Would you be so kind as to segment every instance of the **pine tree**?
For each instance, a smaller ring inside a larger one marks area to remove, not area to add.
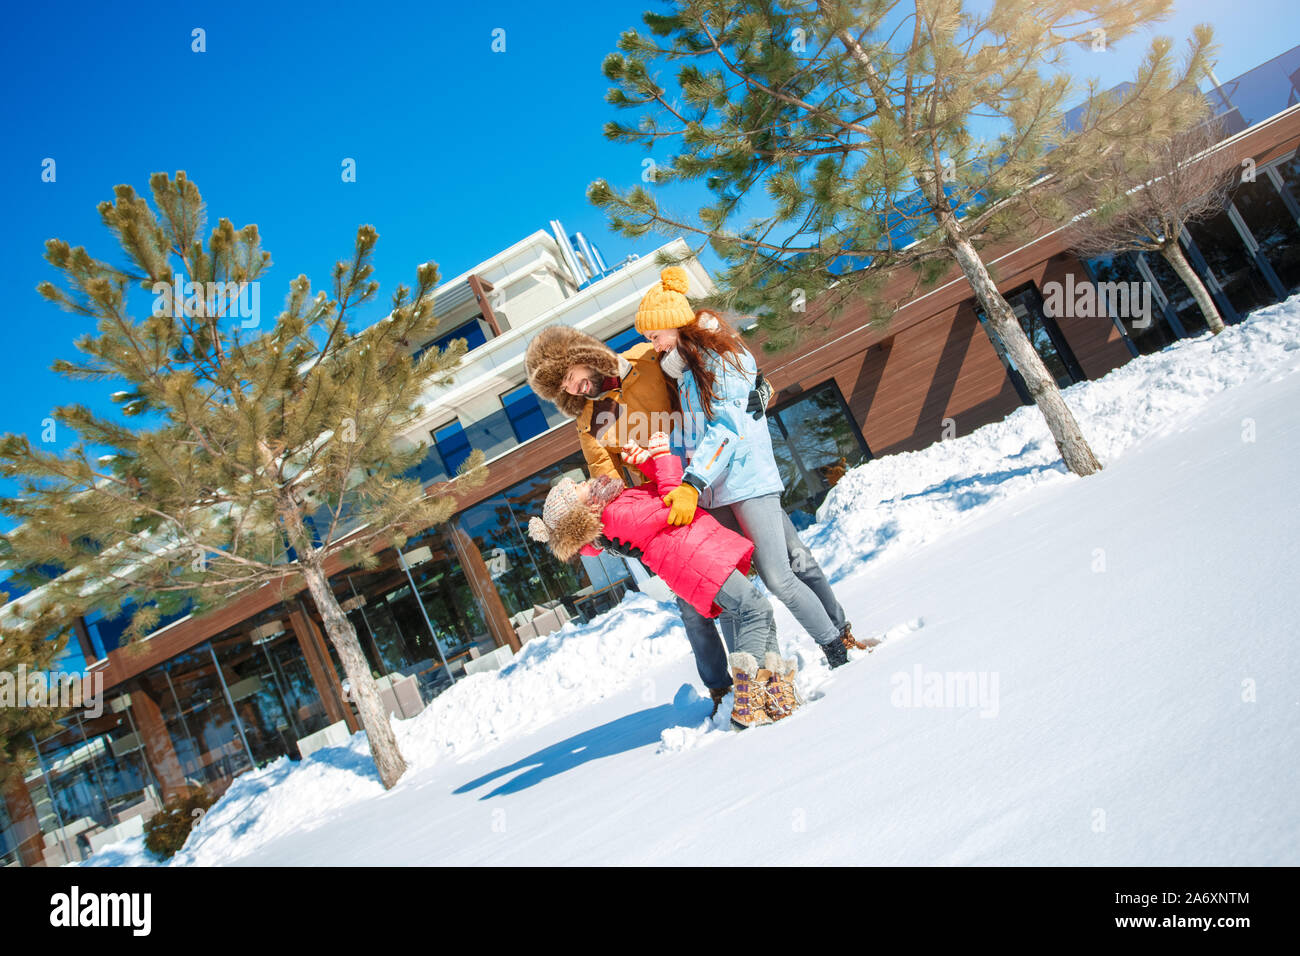
[[[1219,334],[1225,326],[1213,298],[1184,255],[1178,239],[1188,225],[1222,212],[1242,169],[1229,149],[1218,147],[1223,137],[1222,123],[1208,119],[1169,139],[1140,144],[1124,153],[1112,152],[1095,170],[1075,179],[1066,200],[1079,215],[1071,227],[1071,249],[1084,257],[1132,251],[1149,251],[1161,255],[1192,294],[1213,334]]]
[[[84,359],[55,361],[53,370],[71,378],[127,383],[112,396],[123,414],[118,421],[76,404],[54,409],[53,419],[78,437],[63,453],[34,445],[24,434],[0,438],[0,473],[23,481],[23,496],[0,499],[0,509],[23,523],[5,537],[4,559],[11,567],[58,566],[66,571],[43,588],[25,618],[34,633],[54,633],[79,613],[136,603],[125,641],[140,641],[165,616],[189,607],[196,616],[269,582],[308,589],[347,674],[382,782],[391,788],[406,768],[353,628],[335,598],[324,569],[331,557],[366,569],[378,565],[377,551],[449,518],[456,504],[450,494],[426,495],[419,482],[399,477],[423,458],[426,446],[401,439],[420,413],[419,396],[430,383],[444,381],[465,351],[463,340],[411,359],[412,348],[431,338],[437,322],[431,305],[439,271],[431,262],[418,267],[415,288],[397,287],[389,316],[354,334],[347,321],[378,292],[370,260],[378,236],[372,226],[359,227],[351,259],[334,264],[330,293],[315,291],[304,274],[289,282],[286,303],[269,330],[245,307],[260,300],[260,283],[271,262],[254,224],[238,229],[223,217],[204,243],[205,209],[198,188],[181,172],[150,179],[154,208],[126,184],[98,207],[102,221],[119,242],[128,262],[116,267],[58,239],[47,241],[45,259],[63,274],[64,287],[42,281],[37,290],[50,301],[95,323],[96,333],[76,340]],[[481,453],[463,465],[460,480],[481,480]]]
[[[16,608],[6,600],[0,607],[0,624],[0,752],[0,795],[12,785],[22,781],[33,764],[35,756],[33,741],[45,738],[58,730],[57,720],[67,711],[55,706],[30,706],[27,681],[19,679],[32,675],[38,678],[47,671],[66,645],[70,635],[66,632],[51,638],[48,634],[6,625]],[[0,601],[8,597],[0,593]]]
[[[1175,68],[1167,39],[1153,43],[1131,91],[1110,112],[1088,112],[1090,125],[1068,133],[1062,123],[1072,84],[1056,68],[1069,48],[1116,42],[1149,20],[1168,15],[1171,0],[1100,0],[1090,3],[995,0],[988,11],[967,10],[960,0],[789,0],[673,0],[670,13],[643,15],[648,32],[626,31],[602,68],[613,85],[606,99],[617,107],[643,111],[637,125],[607,123],[607,138],[679,151],[653,167],[653,187],[701,179],[716,198],[693,220],[663,212],[653,190],[640,186],[621,192],[599,179],[587,191],[623,235],[694,233],[728,264],[708,305],[755,314],[772,347],[786,347],[811,328],[799,312],[806,299],[826,322],[854,300],[871,301],[874,321],[886,323],[893,305],[885,300],[885,280],[907,268],[915,272],[914,289],[933,285],[956,262],[988,319],[987,332],[1019,368],[1070,470],[1083,476],[1101,468],[1054,382],[1000,292],[979,250],[994,242],[1031,237],[1067,216],[1059,198],[1043,186],[1045,154],[1055,153],[1060,174],[1073,175],[1095,163],[1098,155],[1140,140],[1166,136],[1186,121],[1209,39],[1208,27],[1199,29],[1181,71]],[[675,67],[674,90],[662,84],[653,71],[660,63]],[[733,226],[746,203],[771,210]]]

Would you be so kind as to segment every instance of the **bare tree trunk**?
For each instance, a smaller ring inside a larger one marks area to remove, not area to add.
[[[391,789],[407,769],[381,698],[370,672],[354,628],[339,605],[303,525],[300,514],[294,508],[286,508],[283,513],[305,582],[323,621],[324,628],[337,652],[351,686],[351,697],[357,705],[362,726],[366,733],[373,758],[385,789]]]
[[[1063,460],[1071,471],[1081,476],[1091,475],[1102,467],[1089,446],[1053,379],[1022,329],[1012,309],[999,292],[977,252],[967,239],[955,217],[950,213],[939,215],[951,249],[988,318],[990,330],[999,337],[1006,351],[1023,377],[1031,397],[1043,415]]]
[[[1160,250],[1160,254],[1173,269],[1184,284],[1193,295],[1212,333],[1216,335],[1224,330],[1225,326],[1211,295],[1184,255],[1176,237],[1171,241],[1165,243]]]

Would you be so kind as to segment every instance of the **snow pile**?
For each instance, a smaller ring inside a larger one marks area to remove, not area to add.
[[[1005,418],[962,437],[934,443],[924,449],[875,459],[847,472],[819,508],[817,524],[801,532],[834,582],[888,556],[901,555],[938,538],[989,505],[1045,484],[1076,479],[1063,464],[1046,424],[1036,406],[1023,406]],[[1138,442],[1193,427],[1202,408],[1224,391],[1256,379],[1278,380],[1300,368],[1300,296],[1289,300],[1254,312],[1246,322],[1230,327],[1216,337],[1207,332],[1198,338],[1177,342],[1156,353],[1134,359],[1100,378],[1071,386],[1062,393],[1103,467]]]
[[[392,723],[410,775],[445,759],[458,759],[530,731],[603,698],[661,664],[691,653],[675,607],[658,603],[643,594],[632,593],[609,612],[582,626],[570,622],[550,635],[530,640],[506,668],[466,676],[436,698],[416,717]],[[357,733],[346,746],[318,750],[303,762],[284,758],[240,776],[195,826],[185,848],[170,862],[178,864],[194,863],[197,855],[217,857],[292,829],[311,829],[332,818],[338,808],[385,793],[370,755],[365,733]],[[119,865],[152,862],[139,836],[103,849],[86,865]]]
[[[609,695],[657,666],[691,653],[675,606],[658,603],[643,594],[631,593],[615,608],[580,627],[571,622],[549,636],[530,640],[507,668],[468,676],[433,701],[421,714],[400,724],[399,742],[410,765],[419,768],[447,757],[460,758],[540,726]]]

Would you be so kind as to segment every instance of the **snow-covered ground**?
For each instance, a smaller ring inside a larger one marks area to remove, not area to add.
[[[881,647],[833,673],[783,607],[776,606],[783,644],[798,655],[809,705],[781,723],[736,734],[708,715],[681,624],[670,607],[636,594],[592,624],[531,641],[508,669],[468,677],[396,730],[410,769],[392,792],[382,790],[362,736],[297,764],[286,759],[241,777],[199,823],[174,865],[649,864],[729,863],[1258,865],[1300,864],[1300,648],[1294,638],[1300,605],[1300,511],[1295,502],[1300,437],[1300,296],[1212,337],[1186,341],[1068,390],[1066,397],[1106,470],[1085,480],[1066,473],[1039,414],[1030,407],[962,438],[867,463],[844,476],[805,535],[830,574],[858,634],[888,635]],[[91,865],[151,863],[138,838],[100,852]]]

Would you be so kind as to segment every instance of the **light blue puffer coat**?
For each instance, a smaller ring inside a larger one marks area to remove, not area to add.
[[[701,488],[699,506],[708,509],[784,489],[773,453],[768,423],[764,416],[756,420],[745,410],[757,376],[756,362],[748,352],[744,352],[741,361],[743,374],[716,354],[709,355],[708,366],[715,376],[714,403],[710,415],[704,408],[694,374],[687,368],[678,381],[683,420],[680,437],[688,463],[684,480]]]

